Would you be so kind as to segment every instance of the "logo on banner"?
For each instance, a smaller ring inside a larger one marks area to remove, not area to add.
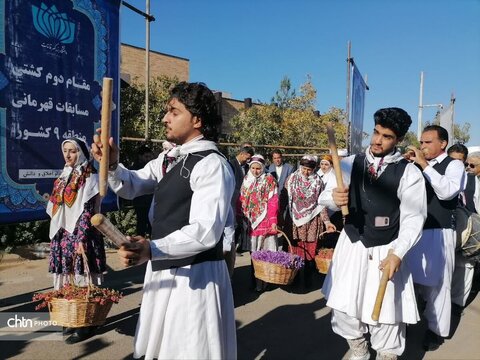
[[[75,28],[75,24],[69,20],[66,14],[58,11],[54,4],[50,8],[42,2],[40,8],[36,6],[32,5],[33,22],[36,30],[41,34],[50,39],[65,44],[73,43]]]

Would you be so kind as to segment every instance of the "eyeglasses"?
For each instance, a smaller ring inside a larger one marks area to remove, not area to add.
[[[475,167],[479,165],[480,164],[469,163],[465,163],[465,167],[467,168],[470,167],[468,168],[474,169]]]

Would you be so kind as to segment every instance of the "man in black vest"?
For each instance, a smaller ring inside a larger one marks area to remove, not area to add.
[[[403,139],[411,123],[411,117],[401,108],[387,108],[378,110],[374,115],[375,125],[370,145],[364,153],[343,158],[341,165],[345,183],[348,187],[342,193],[336,186],[336,182],[328,182],[325,190],[320,196],[320,203],[336,210],[336,206],[348,205],[349,211],[344,228],[339,237],[329,271],[323,285],[322,291],[327,299],[327,306],[332,308],[332,330],[346,339],[350,347],[352,359],[370,359],[370,354],[364,334],[370,332],[371,345],[377,352],[377,359],[395,359],[402,354],[405,348],[406,323],[415,324],[419,319],[412,277],[408,268],[402,259],[420,237],[426,214],[425,182],[421,173],[415,165],[407,162],[397,148],[397,144]],[[382,271],[388,271],[389,280],[378,321],[371,319]]]
[[[426,181],[427,191],[428,213],[421,239],[410,252],[406,259],[411,269],[419,294],[426,302],[424,314],[428,324],[428,329],[425,335],[423,346],[426,351],[435,351],[443,342],[443,338],[448,336],[450,331],[451,303],[451,290],[452,276],[455,264],[455,229],[456,207],[458,203],[458,196],[463,189],[465,170],[463,163],[447,156],[448,134],[447,130],[437,125],[429,125],[423,130],[420,142],[420,150],[410,145],[409,149],[414,152],[410,157],[422,171]]]
[[[452,312],[458,314],[462,314],[471,290],[472,289],[474,273],[474,262],[463,257],[460,251],[456,251],[455,258],[455,267],[452,279],[451,295],[452,299]],[[473,174],[467,173],[465,180],[465,189],[460,195],[460,201],[468,211],[480,214],[480,180]],[[468,154],[468,148],[462,144],[453,144],[448,150],[448,155],[452,158],[462,161],[464,164],[467,160]]]
[[[233,298],[229,275],[223,257],[222,237],[231,208],[230,203],[235,184],[232,170],[226,158],[218,152],[215,143],[221,123],[214,95],[203,83],[182,83],[176,85],[171,91],[167,106],[167,112],[162,121],[165,126],[167,140],[177,145],[161,153],[159,157],[141,169],[133,171],[118,163],[118,148],[110,138],[110,159],[109,186],[120,196],[127,198],[154,193],[154,205],[151,241],[139,236],[131,237],[132,242],[121,247],[118,253],[126,266],[137,265],[148,261],[144,284],[144,291],[134,345],[134,357],[167,359],[178,358],[212,358],[225,359],[236,358],[236,334]],[[97,136],[94,140],[93,152],[97,161],[101,159],[102,149]]]
[[[248,162],[254,154],[254,150],[250,143],[244,143],[235,157],[229,160],[233,170],[235,181],[235,189],[232,197],[231,202],[235,215],[235,243],[239,250],[246,250],[249,248],[246,244],[247,240],[246,234],[246,230],[242,228],[241,214],[237,203],[240,195],[240,191],[244,178],[248,171]]]

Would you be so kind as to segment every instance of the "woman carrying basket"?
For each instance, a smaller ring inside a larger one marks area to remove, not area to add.
[[[62,144],[62,150],[65,162],[64,169],[55,182],[46,210],[51,219],[49,235],[51,239],[49,262],[49,272],[53,274],[53,283],[54,289],[58,290],[73,279],[76,285],[86,286],[90,280],[86,273],[81,254],[85,253],[90,271],[91,281],[96,285],[100,285],[103,281],[103,273],[106,269],[106,260],[103,237],[90,223],[91,217],[99,211],[101,199],[99,195],[98,176],[90,160],[90,153],[87,145],[83,140],[76,138],[66,139]],[[72,334],[64,341],[68,344],[74,344],[94,335],[94,327],[84,327],[82,328],[64,328],[64,335]]]
[[[320,206],[318,202],[319,196],[324,187],[319,175],[314,172],[317,164],[317,160],[315,156],[307,155],[300,160],[300,167],[287,179],[286,184],[290,214],[293,222],[293,230],[292,249],[294,253],[304,258],[305,262],[304,273],[305,286],[310,286],[311,282],[311,276],[315,268],[315,257],[319,235],[325,230],[333,233],[336,229],[329,219],[326,208]]]
[[[249,172],[245,177],[242,184],[238,205],[241,209],[247,229],[247,233],[250,238],[250,251],[266,250],[278,251],[277,236],[278,195],[276,181],[272,175],[265,172],[265,160],[262,155],[256,154],[251,158],[249,166]],[[256,279],[256,291],[260,292],[264,290],[266,284],[263,281]]]

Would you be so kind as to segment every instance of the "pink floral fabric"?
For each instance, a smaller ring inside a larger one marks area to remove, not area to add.
[[[254,236],[270,234],[270,229],[272,225],[277,223],[278,205],[278,198],[276,181],[271,174],[265,173],[249,183],[245,181],[242,185],[240,194],[239,203],[242,214],[249,225],[249,233]]]

